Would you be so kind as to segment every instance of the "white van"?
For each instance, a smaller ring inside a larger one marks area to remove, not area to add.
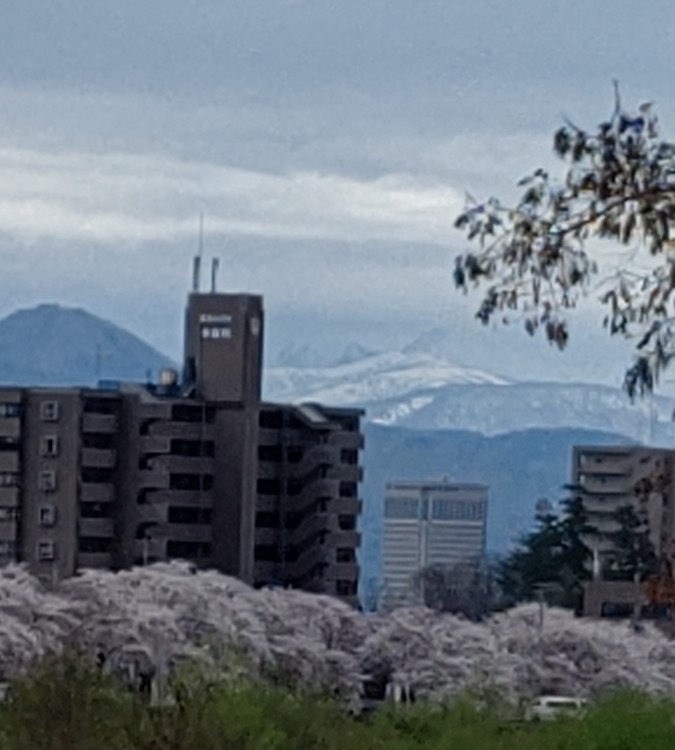
[[[576,716],[580,716],[583,712],[587,705],[587,701],[580,698],[548,695],[550,696],[541,696],[530,703],[526,710],[525,716],[526,720],[549,720],[563,715]]]

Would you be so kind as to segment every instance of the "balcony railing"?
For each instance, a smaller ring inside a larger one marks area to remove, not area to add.
[[[116,451],[111,449],[82,448],[81,462],[83,467],[92,468],[114,468],[116,464]]]
[[[92,433],[111,434],[116,432],[118,424],[116,415],[103,414],[85,413],[82,417],[82,430],[86,433]]]

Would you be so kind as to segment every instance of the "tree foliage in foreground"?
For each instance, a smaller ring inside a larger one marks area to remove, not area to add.
[[[518,547],[500,563],[498,578],[506,600],[512,603],[533,600],[541,596],[551,604],[577,610],[581,602],[583,581],[588,580],[591,572],[590,552],[581,539],[587,530],[587,523],[581,500],[577,497],[565,501],[561,515],[548,514],[539,519],[536,529],[523,537]]]
[[[586,540],[594,533],[585,513],[582,499],[578,494],[564,501],[561,515],[547,514],[539,519],[537,527],[521,539],[519,546],[501,561],[497,575],[505,603],[511,604],[543,598],[548,604],[579,610],[583,595],[583,583],[591,578],[593,565],[592,554]],[[615,530],[606,532],[606,537],[612,541],[613,551],[602,558],[602,576],[608,580],[641,581],[658,572],[659,561],[650,538],[648,524],[644,513],[640,514],[631,504],[621,506],[607,518],[616,525]],[[578,491],[579,487],[571,485],[569,490]]]
[[[658,559],[651,541],[647,521],[641,519],[632,505],[623,505],[612,516],[618,527],[617,530],[609,535],[614,545],[614,553],[610,560],[605,576],[620,580],[635,580],[644,581],[649,576],[658,573]]]
[[[468,196],[465,209],[455,222],[476,248],[457,258],[454,276],[458,288],[474,284],[485,290],[477,315],[485,325],[494,319],[509,321],[519,316],[530,335],[542,329],[548,341],[563,350],[569,337],[566,313],[588,293],[594,280],[602,281],[601,301],[607,306],[603,324],[609,332],[635,339],[635,361],[626,373],[625,386],[631,396],[651,391],[661,372],[670,364],[675,352],[675,144],[662,139],[651,103],[643,103],[634,114],[624,110],[617,89],[613,114],[592,131],[567,121],[553,136],[554,151],[566,165],[560,180],[540,168],[517,183],[524,189],[516,205],[506,205],[495,197],[481,203]],[[616,270],[601,280],[592,247],[594,240],[609,240],[617,245]]]
[[[657,750],[673,748],[675,706],[672,698],[650,697],[634,692],[619,693],[592,705],[586,716],[545,722],[523,722],[523,706],[514,706],[497,693],[480,698],[467,692],[440,706],[425,704],[385,708],[366,718],[354,718],[333,702],[312,694],[279,689],[245,680],[237,684],[192,680],[186,698],[157,709],[87,663],[69,659],[47,661],[17,683],[8,703],[0,703],[0,747],[4,750],[293,750],[357,748],[361,750],[498,750],[575,750],[579,748]]]

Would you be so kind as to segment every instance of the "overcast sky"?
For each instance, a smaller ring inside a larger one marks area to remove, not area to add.
[[[0,0],[0,239],[5,283],[0,315],[47,300],[81,306],[128,327],[174,357],[179,353],[184,297],[188,287],[200,211],[205,214],[206,254],[221,257],[220,288],[265,293],[271,354],[293,340],[337,353],[350,339],[378,348],[397,346],[434,327],[448,331],[447,345],[459,364],[490,365],[496,372],[521,368],[524,375],[598,378],[602,369],[594,320],[582,318],[575,331],[580,342],[566,358],[520,336],[488,334],[473,327],[469,302],[451,289],[450,264],[464,244],[451,225],[467,189],[476,194],[508,192],[514,181],[538,164],[551,162],[550,137],[564,113],[592,126],[611,111],[611,80],[618,77],[627,103],[655,99],[666,133],[675,133],[675,106],[671,97],[675,57],[675,10],[671,0],[510,0],[137,0]],[[613,358],[621,355],[620,347],[606,345]]]

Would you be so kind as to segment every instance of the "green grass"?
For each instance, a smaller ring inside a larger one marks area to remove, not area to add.
[[[468,695],[442,708],[419,704],[411,708],[384,708],[365,720],[353,718],[330,700],[313,695],[299,694],[272,686],[250,683],[209,685],[194,675],[177,683],[177,704],[154,710],[141,698],[76,658],[44,663],[29,678],[15,684],[9,702],[0,705],[0,750],[445,750],[662,750],[675,748],[675,699],[654,699],[635,693],[619,693],[596,705],[582,719],[566,718],[550,722],[528,723],[516,719],[497,698],[479,703]]]

